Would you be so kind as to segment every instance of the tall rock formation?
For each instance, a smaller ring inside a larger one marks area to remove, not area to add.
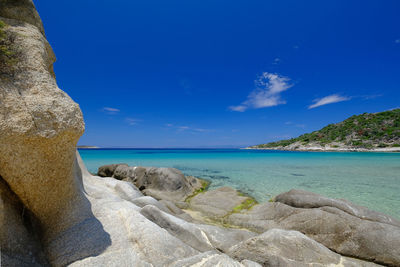
[[[5,266],[112,266],[162,266],[170,264],[180,259],[192,257],[201,253],[149,220],[140,213],[140,208],[132,203],[134,199],[143,196],[132,184],[108,178],[104,179],[91,176],[75,153],[77,142],[84,130],[84,122],[79,106],[66,94],[57,87],[53,67],[55,56],[45,37],[41,21],[31,0],[0,0],[0,161],[1,263]],[[234,261],[225,255],[223,262]]]

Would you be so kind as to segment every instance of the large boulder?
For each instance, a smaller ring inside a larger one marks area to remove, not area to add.
[[[66,94],[57,87],[53,70],[54,54],[44,35],[42,24],[31,0],[0,0],[0,152],[0,220],[1,266],[166,266],[175,264],[179,260],[195,257],[201,253],[142,215],[139,205],[148,200],[143,200],[143,194],[131,183],[110,178],[93,177],[86,169],[76,150],[77,141],[84,131],[84,123],[79,106]],[[226,262],[241,265],[224,254],[213,258],[222,258]],[[183,193],[191,191],[184,188]]]
[[[259,204],[254,207],[249,211],[230,215],[227,219],[227,223],[247,228],[261,233],[274,228],[278,228],[298,231],[304,234],[340,254],[388,265],[396,266],[400,265],[400,227],[395,226],[396,220],[387,216],[378,218],[378,220],[372,220],[376,217],[369,216],[366,220],[352,214],[359,214],[355,209],[350,213],[346,212],[348,205],[341,209],[335,200],[328,200],[324,197],[320,196],[323,201],[324,205],[310,205],[310,201],[311,197],[316,197],[315,194],[305,194],[304,192],[300,194],[286,194],[276,197],[277,200],[290,204],[297,205],[295,207],[279,202]],[[295,195],[300,198],[305,195],[308,197],[305,200],[295,199]],[[349,207],[355,207],[352,203]],[[287,200],[286,196],[291,196]],[[365,210],[364,214],[369,214]],[[386,220],[387,223],[380,222]],[[299,203],[305,203],[303,206]]]
[[[128,183],[92,177],[89,173],[82,171],[82,163],[78,164],[75,152],[77,142],[84,130],[84,124],[80,108],[71,98],[57,87],[52,67],[55,60],[54,54],[44,35],[41,22],[31,1],[16,1],[0,0],[1,40],[2,54],[6,48],[9,53],[3,54],[1,64],[7,64],[6,68],[0,68],[0,175],[4,180],[1,193],[2,213],[1,228],[2,266],[45,265],[48,261],[52,266],[97,264],[102,261],[104,266],[113,258],[117,258],[121,261],[145,263],[148,258],[155,265],[162,265],[177,259],[194,255],[198,252],[169,234],[141,215],[137,207],[130,201],[141,193]],[[34,218],[34,223],[29,220],[21,219],[20,214]],[[140,244],[136,248],[134,240],[140,240]]]
[[[389,224],[400,227],[400,221],[390,216],[374,211],[368,209],[368,208],[354,204],[346,200],[340,199],[334,199],[322,196],[318,194],[302,190],[293,189],[275,197],[275,201],[289,205],[293,207],[304,208],[311,208],[332,207],[336,208],[353,216],[357,217],[361,219]]]
[[[240,260],[249,259],[264,266],[273,266],[301,267],[312,266],[316,267],[331,266],[378,266],[374,264],[345,258],[338,254],[333,252],[324,246],[301,233],[297,231],[290,231],[278,229],[271,229],[260,235],[253,237],[234,246],[227,253],[235,259]]]
[[[12,1],[0,0],[1,39],[0,98],[0,174],[10,189],[39,222],[42,234],[41,239],[47,246],[58,236],[71,227],[87,219],[90,212],[90,207],[81,190],[82,186],[81,181],[75,178],[74,168],[76,144],[84,129],[84,124],[80,108],[69,96],[57,87],[53,70],[54,54],[43,33],[42,24],[32,2],[28,0]]]
[[[205,182],[197,178],[190,176],[186,176],[179,170],[172,168],[140,167],[131,167],[125,164],[113,164],[109,165],[105,165],[98,168],[98,175],[102,177],[112,177],[121,180],[131,182],[137,187],[146,195],[151,196],[159,200],[166,200],[174,202],[180,202],[184,201],[198,190],[205,187]]]

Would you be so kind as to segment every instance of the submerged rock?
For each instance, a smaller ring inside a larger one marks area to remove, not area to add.
[[[238,191],[232,188],[228,187],[222,187],[217,189],[198,194],[191,198],[189,204],[190,209],[201,212],[203,216],[217,220],[220,220],[224,217],[235,211],[239,211],[243,208],[249,208],[250,205],[255,204],[255,202],[252,198],[245,196],[241,195]]]

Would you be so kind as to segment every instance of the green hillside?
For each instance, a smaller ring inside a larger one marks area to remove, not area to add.
[[[311,144],[324,147],[328,145],[332,147],[364,148],[368,149],[390,147],[400,147],[400,109],[393,110],[376,113],[366,113],[353,116],[337,124],[331,124],[318,131],[310,133],[304,134],[296,138],[254,146],[250,148],[283,148],[292,145],[306,146]]]

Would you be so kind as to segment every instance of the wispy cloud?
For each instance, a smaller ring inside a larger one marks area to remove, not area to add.
[[[395,41],[396,44],[400,44],[400,39],[398,39],[396,40]]]
[[[133,118],[126,118],[125,120],[129,125],[134,126],[132,125],[137,125],[140,120]]]
[[[102,110],[104,112],[108,114],[112,115],[116,114],[120,112],[120,110],[116,108],[107,107],[103,107]]]
[[[307,109],[311,109],[325,105],[330,104],[346,101],[350,100],[351,98],[352,97],[342,96],[338,94],[333,94],[319,99],[315,99],[313,100],[314,104],[310,105]]]
[[[184,131],[190,129],[190,127],[186,126],[179,126],[176,128],[180,131]]]
[[[169,123],[164,125],[168,128],[176,129],[179,132],[187,131],[193,133],[207,133],[216,131],[213,129],[198,128],[187,126],[176,126],[173,124]]]
[[[206,133],[213,132],[216,130],[212,129],[209,129],[197,128],[192,129],[197,132]]]
[[[235,106],[230,106],[229,109],[233,111],[243,112],[249,109],[256,109],[275,106],[286,103],[285,99],[282,99],[280,94],[293,86],[293,85],[289,83],[291,79],[272,73],[265,72],[259,76],[255,83],[256,88],[248,95],[247,99],[239,105]]]

